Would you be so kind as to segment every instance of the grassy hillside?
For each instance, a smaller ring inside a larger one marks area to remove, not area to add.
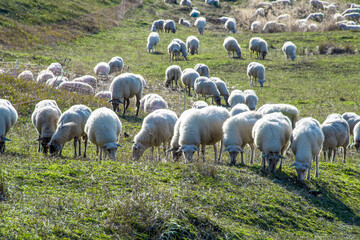
[[[37,101],[48,98],[55,99],[63,112],[73,104],[86,104],[93,110],[101,106],[111,106],[104,101],[65,92],[51,91],[47,87],[21,81],[8,76],[0,76],[0,96],[11,101],[19,112],[19,120],[7,136],[14,141],[6,144],[6,153],[0,156],[0,211],[0,239],[248,239],[287,239],[291,238],[340,239],[358,239],[360,235],[360,168],[359,164],[360,154],[351,149],[346,164],[342,163],[340,154],[334,163],[324,161],[321,154],[320,178],[307,181],[303,184],[297,183],[295,169],[289,167],[295,158],[289,153],[282,173],[267,175],[260,170],[260,152],[256,153],[255,165],[249,166],[249,148],[245,153],[246,165],[229,166],[229,156],[225,152],[222,164],[214,165],[212,146],[207,148],[206,163],[198,162],[187,164],[162,161],[154,162],[149,160],[149,152],[145,152],[141,161],[135,163],[131,158],[132,137],[140,130],[145,113],[135,117],[134,98],[126,116],[120,118],[124,131],[130,135],[128,139],[122,135],[116,161],[105,160],[100,162],[96,158],[94,144],[89,145],[87,158],[73,158],[72,143],[67,143],[63,152],[64,157],[50,157],[37,153],[36,132],[29,119]],[[216,10],[200,1],[193,1],[208,20],[208,25],[204,35],[199,36],[195,28],[178,27],[176,34],[159,33],[161,39],[155,55],[146,52],[146,40],[153,20],[160,18],[188,18],[188,8],[166,4],[161,0],[146,0],[141,7],[131,9],[117,27],[106,30],[68,42],[49,46],[44,44],[30,48],[0,50],[0,57],[7,61],[34,62],[45,68],[47,64],[56,61],[63,62],[64,58],[71,58],[66,75],[71,78],[81,74],[93,74],[93,67],[100,61],[109,61],[114,55],[122,56],[129,72],[142,74],[148,83],[144,93],[158,93],[167,100],[171,109],[180,114],[184,108],[189,108],[196,98],[185,96],[181,90],[166,89],[163,85],[165,69],[172,64],[178,64],[183,69],[205,62],[210,68],[210,75],[222,78],[231,89],[255,89],[260,100],[258,106],[267,103],[291,103],[300,110],[300,117],[312,116],[322,122],[328,114],[352,111],[360,113],[359,59],[360,36],[356,33],[335,31],[329,32],[265,34],[255,34],[242,30],[232,35],[237,39],[243,50],[243,59],[228,58],[222,46],[224,38],[230,35],[212,19],[235,12],[234,4],[238,7],[242,2],[225,2],[221,8]],[[267,68],[265,88],[249,87],[245,69],[249,63],[257,60],[248,53],[248,42],[252,36],[261,36],[269,43],[270,52],[266,60],[260,62]],[[190,56],[188,61],[169,62],[167,46],[174,37],[184,40],[191,35],[196,35],[200,41],[199,55]],[[355,54],[322,55],[317,52],[331,42],[339,47],[345,47],[355,50]],[[285,41],[293,41],[297,46],[297,60],[288,63],[280,49]],[[99,90],[108,88],[109,82],[103,82]],[[314,196],[312,191],[321,191],[320,195]]]

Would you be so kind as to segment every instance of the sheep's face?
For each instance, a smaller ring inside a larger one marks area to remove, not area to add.
[[[301,182],[303,182],[305,179],[306,173],[308,169],[311,169],[311,165],[310,167],[309,163],[305,162],[299,162],[298,161],[294,162],[291,166],[290,164],[291,167],[294,166],[297,172],[297,180]]]
[[[296,55],[291,55],[290,57],[292,61],[294,61],[296,57]]]
[[[139,160],[140,158],[143,154],[146,149],[144,145],[140,143],[134,143],[132,147],[132,155],[134,159],[135,160]]]
[[[360,145],[360,140],[356,141],[356,143],[354,145],[355,149],[358,151],[359,151]]]
[[[231,161],[230,164],[231,166],[235,165],[236,161],[236,158],[239,153],[240,152],[244,152],[241,148],[240,146],[232,145],[227,147],[226,147],[224,151],[228,151],[230,156]]]
[[[55,142],[50,142],[48,146],[49,146],[50,154],[53,156],[57,154],[59,154],[57,153],[61,150],[62,146],[59,146],[61,145]]]
[[[259,79],[258,81],[261,87],[263,87],[265,82],[265,80],[263,79]]]
[[[171,149],[173,157],[174,162],[175,161],[178,161],[182,155],[182,151],[178,151],[179,149],[174,147],[174,148]]]
[[[182,151],[184,155],[185,161],[186,163],[191,162],[192,162],[193,158],[193,156],[194,152],[200,150],[194,145],[183,145],[178,151],[178,152]]]
[[[119,111],[119,104],[122,102],[118,99],[112,99],[111,102],[113,107],[113,111],[115,112]]]
[[[111,142],[112,143],[107,143],[105,144],[101,147],[106,154],[111,160],[115,161],[116,159],[116,155],[117,147],[119,146],[121,146],[115,143]]]
[[[269,152],[267,158],[269,168],[270,172],[275,172],[277,164],[280,158],[280,153],[278,152]]]
[[[240,57],[241,59],[241,51],[236,51],[236,53],[239,59]],[[234,34],[236,32],[235,30]]]
[[[50,137],[42,137],[40,141],[42,142],[40,142],[41,144],[43,153],[46,154],[47,154],[48,148],[49,148],[48,146],[51,139]]]
[[[221,104],[221,97],[219,96],[215,97],[214,98],[214,99],[217,105],[220,106]]]
[[[226,103],[227,106],[229,106],[228,100],[229,96],[225,96],[224,99]]]
[[[264,51],[260,54],[262,54],[262,59],[264,60],[267,54],[267,53],[268,52]]]

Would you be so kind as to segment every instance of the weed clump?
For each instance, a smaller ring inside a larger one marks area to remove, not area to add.
[[[355,52],[355,51],[352,45],[348,44],[347,44],[344,46],[338,46],[332,42],[323,42],[318,45],[319,52],[320,54],[324,54],[328,55],[333,54],[354,54]]]

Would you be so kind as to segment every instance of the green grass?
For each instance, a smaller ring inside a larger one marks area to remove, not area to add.
[[[136,118],[133,98],[126,117],[120,118],[124,130],[131,136],[125,139],[122,135],[116,161],[96,161],[94,144],[89,145],[87,158],[73,158],[72,143],[67,143],[63,152],[64,157],[50,157],[37,153],[36,132],[29,119],[36,103],[48,96],[49,88],[32,83],[19,81],[9,76],[0,76],[0,96],[12,102],[19,113],[19,120],[7,136],[14,141],[7,144],[5,154],[0,156],[0,239],[243,239],[358,239],[360,235],[360,168],[359,163],[360,155],[351,149],[346,164],[342,163],[339,155],[334,163],[320,162],[320,178],[307,181],[303,184],[296,182],[296,172],[290,165],[295,159],[290,153],[284,164],[283,172],[272,175],[263,174],[260,169],[260,153],[256,152],[256,164],[248,166],[249,148],[245,153],[245,165],[238,164],[234,167],[229,167],[229,156],[225,154],[221,165],[214,165],[212,147],[207,147],[207,163],[197,162],[190,164],[149,161],[149,153],[145,152],[141,161],[135,163],[131,158],[132,137],[140,130],[144,112]],[[0,57],[6,61],[35,62],[45,66],[54,61],[62,62],[65,57],[72,59],[67,72],[70,78],[76,74],[92,74],[93,68],[100,61],[109,61],[113,56],[120,55],[131,72],[142,74],[148,83],[144,93],[159,93],[167,100],[171,109],[180,114],[184,106],[184,96],[182,91],[165,89],[163,85],[165,69],[172,64],[178,64],[183,69],[203,62],[210,67],[210,75],[220,77],[233,89],[250,89],[245,71],[249,62],[258,61],[249,55],[248,42],[251,37],[260,35],[269,42],[270,52],[265,61],[260,61],[266,68],[265,88],[254,87],[260,100],[259,106],[266,103],[291,103],[300,110],[300,117],[312,116],[322,122],[330,113],[359,112],[360,100],[359,75],[360,54],[317,55],[317,46],[328,41],[340,46],[351,45],[355,50],[360,48],[359,34],[349,32],[256,34],[240,31],[234,35],[242,47],[244,60],[228,58],[222,46],[223,40],[228,34],[211,23],[203,36],[197,35],[196,29],[179,26],[176,34],[160,33],[159,54],[149,54],[146,50],[146,41],[152,20],[174,16],[187,18],[187,12],[180,7],[164,4],[162,0],[151,0],[130,11],[117,27],[106,30],[65,43],[49,46],[45,44],[31,48],[0,50]],[[185,40],[188,35],[196,35],[200,40],[200,55],[190,56],[188,61],[168,62],[167,45],[175,37]],[[109,103],[89,97],[63,92],[52,92],[50,96],[57,101],[62,111],[75,104],[85,104],[93,110],[102,106],[110,107]],[[298,46],[298,56],[295,62],[287,62],[280,49],[283,43],[290,40]],[[225,15],[225,6],[216,12],[199,1],[192,1],[200,4],[199,10],[215,17]],[[185,105],[188,109],[195,99],[186,97]],[[317,197],[309,193],[314,190],[323,192]],[[104,83],[101,87],[106,89],[109,83]],[[223,4],[230,6],[231,2]]]

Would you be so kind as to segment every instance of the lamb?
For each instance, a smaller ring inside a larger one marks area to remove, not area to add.
[[[160,146],[163,145],[164,151],[164,155],[166,155],[166,160],[168,160],[168,154],[166,151],[167,147],[169,148],[171,140],[174,134],[174,127],[178,119],[176,113],[170,110],[164,109],[160,109],[151,113],[147,116],[144,119],[141,130],[134,138],[134,143],[132,147],[132,155],[135,160],[139,160],[145,151],[147,149],[151,147],[151,160],[153,160],[154,147],[158,147],[158,160],[160,161],[161,157]]]
[[[109,91],[101,91],[97,93],[97,95],[96,93],[94,97],[96,98],[100,98],[105,100],[107,101],[111,100],[111,92]]]
[[[240,90],[233,90],[230,95],[229,99],[228,100],[229,105],[232,107],[233,107],[238,104],[240,103],[244,103],[245,105],[246,99],[245,101],[245,97],[242,91]]]
[[[326,151],[328,151],[328,156],[329,162],[332,154],[332,162],[334,162],[337,148],[342,147],[343,149],[343,158],[344,164],[346,161],[346,150],[349,144],[350,140],[350,131],[349,124],[338,114],[330,114],[321,126],[323,132],[325,137],[323,144],[323,148],[322,148],[324,155],[324,159],[326,162]]]
[[[245,102],[247,106],[248,106],[250,110],[254,111],[256,108],[257,102],[258,104],[258,98],[255,91],[253,90],[246,90],[243,92],[245,97]]]
[[[246,112],[250,111],[249,107],[245,104],[243,103],[239,103],[237,104],[233,107],[232,107],[230,112],[230,116],[234,116],[244,112]]]
[[[110,72],[108,73],[111,73],[109,74],[118,72],[121,73],[122,71],[124,66],[124,62],[122,58],[118,56],[116,56],[112,58],[108,63],[108,64],[110,67]]]
[[[220,5],[219,0],[205,0],[205,3],[209,5],[212,5],[216,7],[220,7]]]
[[[46,83],[47,80],[55,77],[55,76],[51,71],[47,70],[42,70],[37,77],[36,80],[37,83]]]
[[[176,43],[178,42],[173,41],[168,45],[168,49],[169,57],[170,61],[179,60],[179,55],[181,48],[180,44]]]
[[[214,145],[215,162],[221,163],[221,159],[223,144],[222,137],[223,133],[222,128],[224,121],[230,117],[229,112],[225,109],[220,107],[212,106],[207,106],[209,107],[194,110],[188,113],[182,120],[179,129],[179,140],[178,142],[181,147],[178,151],[182,151],[185,158],[185,162],[192,162],[194,152],[198,150],[198,146],[202,145],[201,146],[202,158],[205,163],[205,149],[206,145]],[[221,140],[221,145],[219,154],[219,158],[217,158],[217,150],[216,143]]]
[[[176,30],[176,26],[174,21],[172,20],[166,20],[165,19],[163,28],[166,34],[167,33],[173,32],[171,33],[175,34]]]
[[[32,72],[28,70],[26,70],[22,72],[18,75],[18,79],[24,80],[27,81],[34,81],[34,77]]]
[[[350,130],[350,134],[352,134],[355,126],[359,121],[360,123],[360,116],[353,112],[344,112],[346,113],[342,114],[342,118],[346,120],[349,125]]]
[[[192,106],[193,109],[201,109],[206,107],[209,105],[204,101],[197,101],[193,103]]]
[[[295,44],[294,44],[290,41],[286,41],[288,42],[285,42],[282,48],[282,50],[286,56],[287,60],[292,59],[290,60],[294,61],[296,57],[295,52],[296,52],[296,48]]]
[[[275,21],[268,21],[270,22],[266,22],[262,30],[263,32],[267,33],[284,32],[286,31],[286,25],[282,23],[278,23]]]
[[[262,64],[255,62],[250,62],[247,68],[247,75],[249,78],[249,82],[250,86],[256,86],[256,82],[258,82],[259,82],[261,87],[263,87],[263,85],[265,82],[265,68]],[[258,78],[258,81],[257,80]]]
[[[190,52],[191,55],[198,54],[198,50],[200,43],[199,39],[197,37],[193,36],[189,36],[186,41],[187,49],[188,49],[188,53]]]
[[[18,116],[17,112],[10,102],[9,101],[4,99],[0,99],[0,153],[4,153],[5,149],[5,142],[7,141],[11,141],[10,139],[6,137],[6,135],[16,122],[18,118]]]
[[[62,67],[60,63],[52,63],[48,66],[47,70],[52,72],[54,75],[55,76],[60,76],[62,72]]]
[[[153,32],[160,31],[162,32],[164,28],[164,24],[165,20],[161,19],[157,20],[155,20],[152,25],[152,30]]]
[[[318,22],[322,22],[324,18],[324,14],[322,13],[311,13],[311,15],[310,13],[306,19],[309,20],[315,21]]]
[[[46,82],[46,85],[52,87],[52,88],[57,87],[62,83],[65,82],[69,81],[68,80],[68,78],[64,77],[55,77],[50,79],[49,78]]]
[[[89,75],[86,75],[73,79],[73,82],[78,82],[85,83],[89,85],[94,89],[96,89],[97,85],[97,79],[93,76]]]
[[[206,19],[203,17],[198,17],[195,22],[194,24],[195,28],[196,26],[200,35],[203,35],[205,29],[206,23]]]
[[[255,21],[253,22],[252,22],[250,31],[251,30],[253,32],[259,32],[261,28],[261,22],[259,21]]]
[[[169,66],[166,70],[165,76],[165,87],[173,86],[174,80],[177,87],[177,82],[180,78],[181,80],[182,72],[180,66],[176,65],[171,65],[173,66]]]
[[[185,20],[182,18],[179,19],[179,24],[184,25],[182,26],[190,27],[191,25],[189,21]]]
[[[207,65],[199,63],[200,64],[196,64],[194,68],[195,72],[196,70],[200,75],[201,76],[209,77],[209,67]]]
[[[74,139],[74,157],[81,156],[81,137],[85,141],[84,158],[86,157],[87,142],[88,138],[84,130],[86,123],[92,111],[87,106],[83,105],[74,105],[66,111],[61,115],[57,124],[57,128],[51,139],[49,143],[50,150],[50,154],[53,155],[59,153],[60,157],[65,143]],[[79,145],[78,155],[77,153],[77,142]]]
[[[54,100],[43,100],[36,104],[35,109],[31,117],[32,123],[36,129],[38,133],[39,137],[36,141],[38,141],[38,152],[42,151],[46,155],[48,151],[48,145],[56,129],[58,120],[60,119],[61,111]]]
[[[360,145],[360,122],[359,122],[354,126],[353,133],[353,145],[357,151],[359,151]]]
[[[160,95],[156,94],[147,94],[141,99],[140,104],[140,109],[146,112],[146,113],[150,113],[155,111],[159,109],[167,109],[168,107],[167,103],[166,102]]]
[[[156,48],[155,48],[158,43],[159,43],[160,39],[160,38],[157,32],[151,32],[148,37],[147,40],[147,48],[149,53],[155,51],[156,53]]]
[[[191,7],[192,5],[192,4],[191,0],[181,0],[180,5],[187,6]]]
[[[264,116],[256,122],[252,130],[252,135],[254,142],[256,146],[262,153],[262,167],[265,171],[266,163],[267,161],[270,172],[274,172],[276,168],[277,164],[280,158],[279,172],[282,168],[282,159],[287,159],[283,156],[290,143],[290,136],[292,131],[290,119],[280,113],[272,113]]]
[[[224,41],[223,46],[227,52],[228,53],[228,57],[230,57],[230,54],[232,51],[233,55],[233,59],[235,51],[239,59],[240,57],[241,59],[241,48],[236,39],[232,37],[226,37]]]
[[[244,112],[229,118],[225,121],[222,128],[223,130],[223,139],[225,150],[223,151],[228,151],[230,155],[231,162],[230,163],[231,166],[235,165],[237,156],[240,151],[241,155],[241,163],[244,164],[243,154],[244,152],[244,147],[249,144],[251,151],[251,158],[250,163],[253,164],[254,160],[255,149],[254,140],[252,136],[252,130],[254,125],[262,116],[261,114],[254,112]]]
[[[200,94],[204,97],[207,96],[211,96],[213,101],[215,100],[216,103],[219,107],[221,104],[221,100],[220,93],[217,88],[216,84],[208,78],[206,77],[199,77],[195,80],[194,85],[194,90],[197,95],[201,95]]]
[[[182,56],[186,59],[184,60],[188,60],[187,55],[188,55],[187,51],[187,47],[185,43],[186,42],[184,42],[180,39],[174,39],[171,41],[176,42],[180,45],[180,51],[182,54]]]
[[[228,19],[225,24],[224,26],[229,32],[236,33],[237,29],[236,31],[236,22],[232,19]]]
[[[220,97],[221,95],[224,99],[227,106],[229,106],[228,100],[229,98],[229,92],[227,88],[226,83],[219,78],[215,77],[211,77],[210,80],[211,81],[213,81],[215,83],[217,88],[220,93]]]
[[[145,81],[141,75],[137,74],[127,73],[123,73],[113,79],[110,86],[109,90],[111,93],[111,98],[110,102],[112,103],[114,112],[119,111],[119,103],[121,103],[121,99],[123,99],[123,105],[124,107],[123,114],[124,116],[129,105],[130,101],[129,99],[136,96],[136,105],[137,109],[136,112],[136,116],[138,116],[140,101]]]
[[[267,43],[264,39],[257,37],[253,37],[255,38],[251,38],[249,42],[249,49],[252,55],[252,53],[256,52],[257,57],[259,57],[263,59],[264,61],[266,54],[267,56],[268,51],[268,47]]]
[[[108,63],[105,62],[101,62],[97,64],[94,68],[94,73],[98,76],[104,77],[102,76],[108,77],[108,76],[110,72],[110,67]]]
[[[257,111],[264,115],[276,112],[280,112],[291,120],[292,128],[295,128],[295,124],[297,121],[299,117],[299,113],[298,109],[294,106],[289,104],[266,104],[262,106],[257,110]]]
[[[199,73],[193,69],[189,68],[187,68],[182,72],[181,81],[185,86],[188,90],[188,94],[190,97],[191,88],[194,88],[194,83],[197,78],[200,77]]]
[[[195,8],[193,8],[189,15],[189,16],[194,17],[199,17],[200,15],[200,11],[199,11]]]
[[[310,180],[311,178],[311,172],[310,174],[312,160],[316,161],[316,166],[315,175],[318,179],[319,175],[319,154],[321,151],[324,140],[324,135],[321,129],[320,123],[316,120],[312,118],[308,117],[309,118],[304,118],[297,122],[291,136],[291,148],[293,152],[295,157],[295,162],[289,166],[291,167],[294,166],[297,172],[297,180],[303,182],[305,178],[306,171],[308,171],[307,179]]]
[[[79,94],[86,95],[92,95],[94,92],[94,90],[89,84],[81,82],[77,82],[65,81],[59,84],[58,88],[59,89],[71,92],[75,92]]]

